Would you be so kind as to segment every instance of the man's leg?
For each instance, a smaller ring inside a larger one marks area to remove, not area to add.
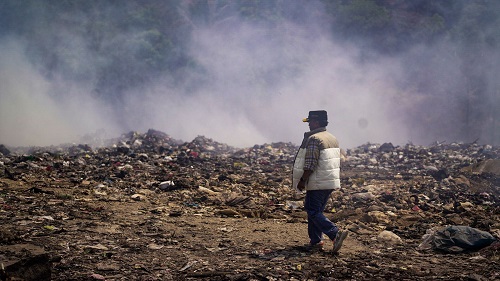
[[[305,201],[305,207],[308,217],[308,232],[311,244],[315,244],[320,242],[322,237],[323,233],[327,234],[330,238],[330,239],[334,238],[338,230],[338,229],[329,219],[324,216],[323,212],[325,208],[332,190],[314,190],[310,191],[307,191]]]

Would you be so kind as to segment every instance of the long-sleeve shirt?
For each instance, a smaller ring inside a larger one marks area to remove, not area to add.
[[[312,138],[314,139],[309,139],[306,148],[305,161],[303,169],[305,170],[309,170],[314,171],[318,163],[318,161],[320,153],[320,141],[317,139]]]

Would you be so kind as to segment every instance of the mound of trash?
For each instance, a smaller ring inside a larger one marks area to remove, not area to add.
[[[355,243],[363,254],[346,250],[347,256],[334,269],[328,260],[320,258],[316,267],[297,267],[297,263],[311,258],[295,248],[273,248],[271,244],[256,252],[255,246],[265,244],[267,231],[277,222],[304,227],[303,194],[297,194],[291,188],[291,168],[298,147],[291,143],[273,143],[238,149],[200,135],[189,142],[172,139],[168,134],[151,129],[145,133],[130,132],[114,139],[101,141],[101,145],[75,144],[46,147],[17,148],[0,145],[0,214],[3,220],[0,235],[0,251],[2,280],[117,280],[177,280],[181,279],[234,280],[301,280],[323,276],[368,280],[372,278],[389,278],[396,280],[436,278],[450,280],[464,277],[463,268],[446,259],[440,275],[428,268],[436,268],[436,262],[429,261],[428,251],[439,252],[445,244],[448,253],[468,253],[482,251],[482,259],[467,261],[484,272],[473,280],[484,280],[499,276],[492,269],[498,266],[498,248],[496,241],[500,235],[500,148],[488,145],[457,143],[436,143],[429,146],[380,144],[368,143],[342,152],[341,189],[334,191],[327,207],[327,216],[352,233],[346,244]],[[240,234],[232,228],[246,218],[268,226],[255,234],[257,242],[234,246],[232,238],[216,239],[221,232],[249,239],[247,234]],[[204,250],[183,246],[192,243],[195,236],[179,235],[165,225],[185,231],[194,226],[206,223],[206,230],[190,234],[213,236],[200,244],[217,240],[218,245],[202,246]],[[408,255],[418,250],[423,253],[412,258],[422,267],[392,266],[397,260],[408,260]],[[207,221],[216,224],[226,219],[235,220],[213,233],[209,233]],[[185,264],[185,260],[218,260],[224,270],[216,270],[207,262]],[[449,241],[457,241],[456,233],[460,233],[462,244],[452,245]],[[472,241],[467,235],[478,237],[478,232],[486,239]],[[282,264],[281,269],[269,266],[269,262]],[[137,265],[148,259],[154,266]],[[240,265],[231,264],[235,257],[241,261]]]

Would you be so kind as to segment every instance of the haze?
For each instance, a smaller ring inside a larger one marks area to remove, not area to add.
[[[308,130],[307,123],[300,122],[310,110],[324,109],[328,111],[330,124],[327,129],[338,137],[342,147],[351,148],[368,142],[377,143],[391,142],[396,145],[411,143],[427,145],[436,141],[458,141],[500,144],[498,114],[492,113],[500,108],[498,69],[500,58],[498,48],[476,48],[477,55],[483,56],[480,75],[481,87],[487,88],[484,102],[469,101],[475,105],[468,109],[464,109],[459,101],[464,98],[464,59],[449,51],[458,49],[446,37],[430,45],[418,44],[400,53],[381,55],[355,42],[333,38],[327,29],[315,23],[310,15],[304,25],[286,22],[270,27],[229,18],[211,25],[194,27],[187,52],[204,71],[186,71],[182,81],[174,81],[168,76],[152,77],[149,83],[124,90],[121,102],[113,102],[96,93],[96,69],[107,57],[97,57],[87,48],[88,42],[63,26],[54,26],[46,33],[58,33],[62,44],[71,44],[73,51],[70,55],[75,69],[85,69],[94,74],[75,80],[57,72],[47,75],[28,51],[37,48],[12,32],[0,37],[0,144],[11,146],[55,145],[68,142],[79,142],[82,136],[98,132],[106,137],[115,137],[130,131],[144,132],[151,128],[165,132],[174,138],[189,141],[199,135],[237,147],[283,141],[299,144],[304,132]],[[459,127],[462,109],[489,116],[473,126],[477,129],[472,134]],[[128,34],[118,34],[104,41],[121,42],[123,37],[135,36],[133,30]]]

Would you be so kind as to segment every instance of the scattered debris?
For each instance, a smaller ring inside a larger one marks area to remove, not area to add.
[[[380,279],[403,280],[423,280],[432,279],[461,280],[481,271],[481,280],[498,278],[498,249],[495,242],[500,234],[499,148],[486,145],[453,143],[437,143],[427,147],[410,144],[403,146],[370,143],[343,151],[342,174],[342,188],[334,191],[327,205],[326,214],[342,228],[351,232],[335,262],[329,253],[310,254],[299,246],[307,242],[307,217],[303,209],[304,194],[295,193],[291,188],[291,165],[298,147],[290,143],[273,143],[238,149],[199,135],[191,142],[177,141],[160,131],[150,130],[144,134],[129,132],[116,139],[99,142],[102,146],[78,145],[20,148],[0,146],[0,214],[2,218],[0,233],[0,260],[4,267],[0,273],[3,280],[90,280],[196,280],[315,280],[320,278],[362,280]],[[459,255],[467,255],[467,266],[461,265],[452,256],[436,252],[415,251],[423,248],[422,237],[432,229],[440,229],[447,226],[461,226],[489,233],[489,247],[468,248]],[[21,247],[29,244],[44,250],[40,253],[31,251],[13,251],[11,247]]]

